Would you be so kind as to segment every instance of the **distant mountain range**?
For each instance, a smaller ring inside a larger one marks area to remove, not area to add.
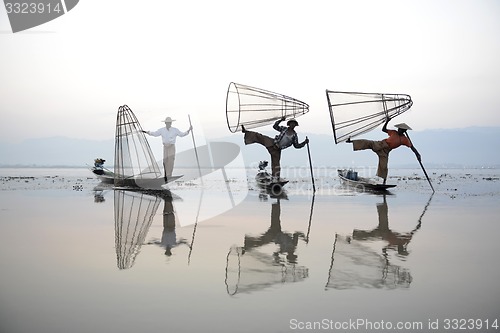
[[[86,164],[93,165],[93,160],[98,157],[104,157],[110,161],[114,160],[114,140],[104,140],[100,141],[94,140],[79,139],[64,137],[48,137],[46,138],[28,139],[18,143],[10,143],[0,142],[0,166],[62,166],[77,167],[86,166]]]
[[[422,162],[429,167],[500,167],[500,127],[471,127],[461,129],[428,130],[422,131],[410,131],[411,138],[415,146],[422,155]],[[29,139],[19,143],[12,143],[0,142],[0,167],[42,167],[57,166],[80,167],[93,164],[93,160],[98,157],[105,158],[109,166],[113,164],[114,154],[114,140],[89,140],[64,137],[50,137],[48,138]],[[315,167],[375,166],[377,162],[377,156],[370,151],[353,152],[351,144],[343,143],[336,145],[332,135],[302,133],[299,128],[299,139],[303,140],[307,134],[309,138],[312,162]],[[260,160],[269,160],[269,156],[266,150],[258,145],[252,145],[244,146],[241,132],[216,139],[207,137],[207,141],[219,141],[232,142],[240,145],[246,166],[253,166]],[[390,161],[390,167],[419,167],[414,155],[409,149],[403,147],[391,152]],[[309,166],[307,149],[297,150],[292,147],[284,151],[282,155],[282,166]],[[385,133],[374,131],[363,137],[370,139],[381,139],[385,137]],[[264,131],[264,133],[273,136],[276,132]],[[155,151],[157,158],[161,160],[161,155]]]

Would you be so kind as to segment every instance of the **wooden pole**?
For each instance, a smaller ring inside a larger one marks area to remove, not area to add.
[[[194,148],[196,158],[199,172],[200,179],[203,186],[203,180],[200,165],[199,158],[198,156],[196,142],[195,144],[194,132],[192,128],[192,125],[191,121],[190,116],[188,113],[188,117],[191,130],[191,134]]]
[[[428,175],[421,161],[417,159],[424,173],[433,192],[434,194],[435,192],[435,191]],[[411,140],[407,132],[405,133],[408,138],[410,141],[411,143]],[[413,143],[412,144],[413,146]]]
[[[308,228],[305,240],[306,244],[310,243],[309,242],[309,237],[311,226],[312,218],[313,214],[313,210],[315,198],[315,193],[313,193],[311,205],[310,212]]]
[[[311,178],[312,178],[313,192],[317,191],[316,190],[315,187],[315,183],[313,174],[313,170],[312,166],[310,150],[308,141],[306,144],[308,153],[309,162],[310,166]],[[306,135],[306,139],[308,139],[307,137]]]

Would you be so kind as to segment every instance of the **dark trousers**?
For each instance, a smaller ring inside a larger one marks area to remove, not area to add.
[[[274,145],[274,139],[262,134],[256,132],[250,131],[246,131],[244,138],[245,145],[256,143],[263,145],[268,151],[271,157],[271,163],[272,175],[278,177],[280,176],[280,167],[281,149]]]

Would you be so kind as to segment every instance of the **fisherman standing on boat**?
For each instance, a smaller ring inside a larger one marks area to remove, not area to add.
[[[241,125],[242,131],[244,134],[244,141],[246,145],[254,143],[258,143],[262,145],[267,149],[271,156],[271,164],[273,179],[274,183],[280,180],[280,172],[281,168],[280,165],[281,151],[293,145],[297,149],[303,148],[309,141],[307,137],[302,143],[298,143],[298,136],[294,129],[299,124],[295,119],[291,119],[287,122],[287,126],[279,126],[280,123],[286,119],[283,117],[274,123],[273,128],[279,132],[280,132],[274,139],[260,133],[246,130],[243,125]]]
[[[351,140],[350,138],[345,142],[353,144],[353,151],[370,149],[378,155],[379,159],[377,172],[377,176],[383,178],[383,184],[387,183],[386,182],[388,171],[388,157],[390,151],[397,148],[402,145],[409,147],[415,154],[418,161],[421,161],[421,157],[419,153],[405,134],[407,130],[412,130],[407,124],[403,123],[394,125],[399,130],[388,130],[387,128],[388,122],[392,119],[388,117],[382,129],[383,132],[387,133],[389,137],[380,141],[364,140],[366,139]]]
[[[165,123],[165,127],[163,127],[155,131],[142,131],[151,136],[157,137],[160,136],[162,137],[163,145],[163,157],[164,175],[165,183],[172,175],[175,158],[175,145],[177,136],[183,137],[189,134],[192,129],[191,125],[188,130],[184,132],[182,132],[177,128],[171,126],[173,121],[176,121],[168,117],[163,121]]]

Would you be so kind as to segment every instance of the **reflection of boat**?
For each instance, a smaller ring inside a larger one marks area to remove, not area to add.
[[[356,171],[344,169],[339,169],[338,172],[339,177],[342,183],[345,185],[356,189],[362,191],[368,190],[369,191],[385,191],[390,188],[396,187],[396,184],[384,184],[378,183],[371,179],[358,176]]]
[[[274,195],[281,195],[283,192],[283,186],[289,182],[281,178],[277,180],[270,174],[269,174],[265,168],[267,167],[268,163],[267,161],[259,161],[259,170],[255,178],[257,185],[260,187],[270,191]]]

